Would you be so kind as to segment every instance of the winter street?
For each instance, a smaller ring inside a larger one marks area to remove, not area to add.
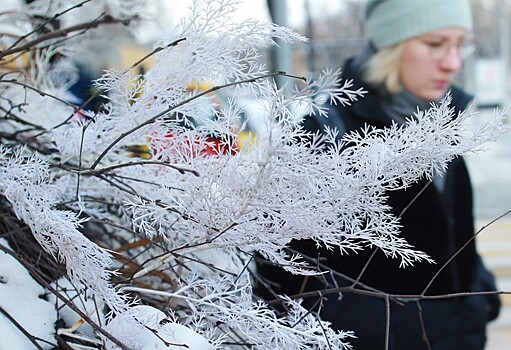
[[[468,157],[468,162],[475,191],[475,212],[477,219],[478,228],[485,227],[493,220],[511,209],[511,135],[507,134],[498,141],[487,146],[487,150]],[[478,237],[478,248],[484,259],[488,268],[496,274],[499,289],[505,291],[511,291],[511,213],[481,231]],[[511,295],[502,295],[503,306],[499,318],[491,323],[489,327],[487,350],[501,350],[510,348],[511,340]],[[484,115],[492,111],[483,111]]]

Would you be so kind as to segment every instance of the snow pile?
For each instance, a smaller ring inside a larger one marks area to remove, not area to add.
[[[46,291],[30,276],[28,272],[16,259],[0,250],[0,307],[2,311],[0,315],[0,336],[2,349],[34,349],[34,344],[21,332],[21,327],[34,338],[39,338],[38,343],[43,349],[52,349],[56,343],[54,336],[54,328],[57,316],[54,306],[43,298]],[[8,242],[0,237],[0,245],[10,249]],[[20,326],[16,326],[5,314],[13,318]]]
[[[107,325],[106,330],[115,337],[122,340],[128,346],[138,349],[171,350],[191,349],[196,350],[214,350],[213,346],[203,337],[192,330],[178,323],[171,321],[162,311],[150,306],[140,305],[132,308],[130,316],[134,317],[138,322],[138,331],[134,331],[134,325],[131,319],[123,317],[125,315],[119,315],[115,318]],[[121,349],[110,342],[107,342],[107,350],[113,350]]]

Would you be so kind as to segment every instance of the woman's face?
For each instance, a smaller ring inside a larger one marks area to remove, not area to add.
[[[465,30],[460,28],[447,28],[434,31],[405,41],[403,50],[399,64],[399,76],[401,84],[411,93],[417,97],[427,101],[437,101],[443,97],[462,65],[462,55],[461,51],[466,39],[467,34]]]

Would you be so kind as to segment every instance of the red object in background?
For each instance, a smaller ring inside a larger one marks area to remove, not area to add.
[[[204,149],[200,153],[200,155],[209,156],[216,156],[220,154],[225,155],[229,154],[234,156],[239,150],[237,145],[234,141],[231,147],[230,147],[217,138],[207,137]]]
[[[234,155],[238,153],[239,149],[237,143],[233,141],[229,147],[229,144],[216,137],[207,137],[203,140],[197,139],[191,141],[185,138],[185,141],[181,138],[177,141],[171,133],[165,135],[165,139],[164,143],[161,139],[158,142],[150,141],[150,148],[154,151],[153,154],[163,153],[165,152],[159,152],[160,149],[173,149],[185,155],[189,158],[206,157],[214,157],[222,155]],[[180,142],[179,146],[176,142]]]

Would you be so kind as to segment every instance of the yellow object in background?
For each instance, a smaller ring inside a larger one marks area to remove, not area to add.
[[[152,158],[152,155],[148,146],[144,144],[140,145],[131,145],[126,147],[125,149],[129,152],[129,156],[135,158],[135,157],[139,158],[148,159],[148,160]]]
[[[242,150],[246,147],[256,146],[257,144],[257,140],[256,135],[254,132],[250,131],[243,131],[238,133],[237,143],[238,149]]]
[[[23,70],[28,68],[29,62],[29,53],[25,51],[24,52],[11,54],[4,57],[0,60],[0,70],[10,71]],[[4,46],[0,46],[0,52],[10,48]],[[8,35],[4,33],[0,33],[0,35]]]

